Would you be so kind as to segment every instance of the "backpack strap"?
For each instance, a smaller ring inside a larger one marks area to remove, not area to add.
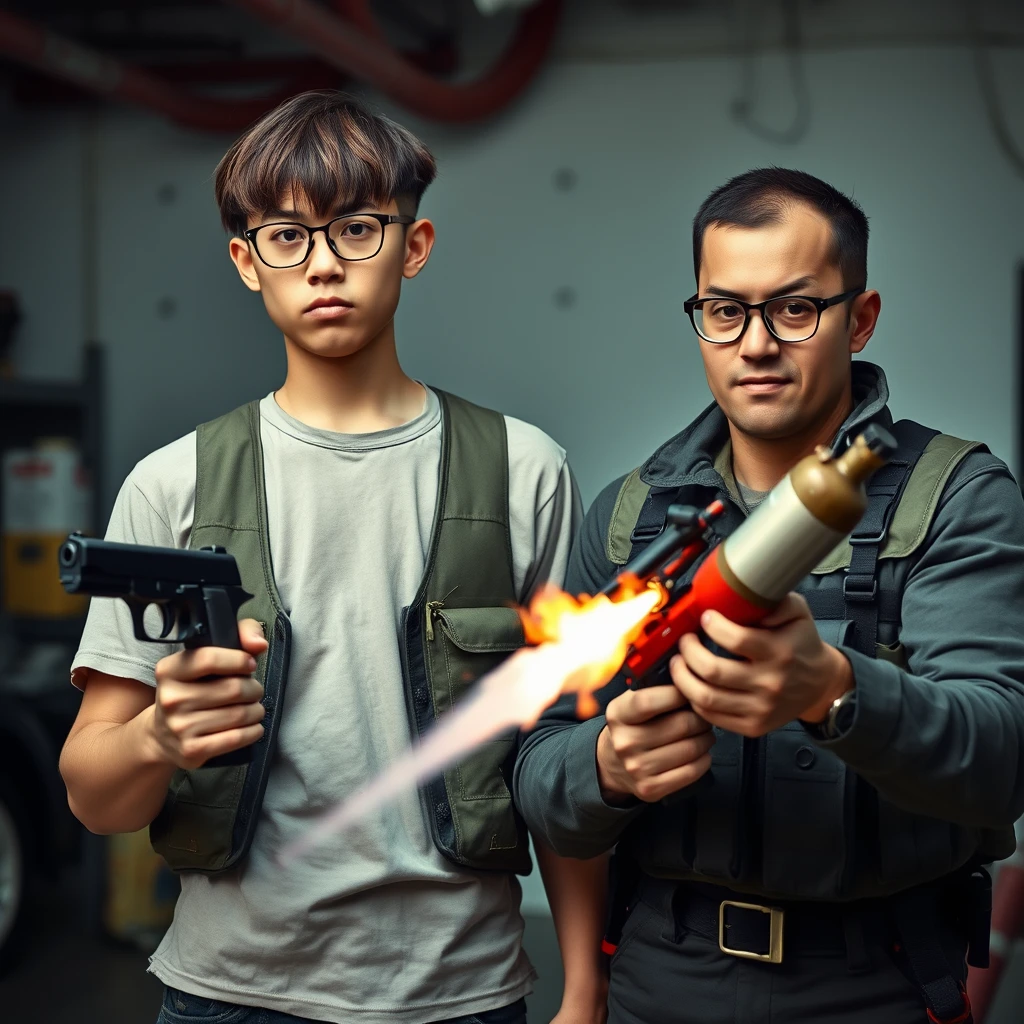
[[[852,646],[871,657],[875,656],[879,617],[890,619],[896,617],[897,608],[888,606],[894,602],[898,604],[900,595],[883,588],[883,593],[879,593],[877,574],[878,557],[886,539],[892,518],[920,456],[938,432],[909,420],[903,420],[893,425],[892,431],[899,445],[892,458],[869,479],[867,486],[868,505],[864,515],[851,534],[849,540],[852,550],[850,565],[843,582],[844,617],[853,622]]]

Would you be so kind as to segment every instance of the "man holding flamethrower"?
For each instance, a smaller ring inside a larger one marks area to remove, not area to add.
[[[1013,852],[1013,822],[1024,810],[1024,517],[1020,492],[1006,466],[984,448],[890,416],[885,374],[871,363],[850,361],[869,342],[880,312],[879,294],[866,288],[867,221],[860,207],[829,185],[804,173],[775,168],[747,172],[714,191],[697,213],[693,234],[697,293],[686,303],[715,403],[634,472],[608,486],[593,504],[571,557],[566,589],[589,594],[643,584],[659,534],[685,531],[660,615],[646,623],[618,677],[598,695],[603,713],[580,723],[572,696],[555,703],[523,742],[516,768],[515,795],[530,826],[560,854],[589,859],[616,847],[613,910],[606,950],[612,954],[609,1008],[611,1023],[816,1021],[967,1024],[966,963],[986,963],[989,885],[983,865]],[[867,510],[848,516],[815,467],[867,480]]]

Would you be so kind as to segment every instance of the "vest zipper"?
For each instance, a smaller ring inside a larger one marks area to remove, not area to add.
[[[443,608],[447,599],[459,587],[455,586],[442,599],[438,600],[428,601],[425,606],[426,624],[426,638],[429,642],[433,642],[434,638],[434,632],[433,621],[436,614],[439,610]]]
[[[435,614],[444,606],[444,599],[426,602],[426,637],[429,643],[434,641],[434,627],[433,622]]]

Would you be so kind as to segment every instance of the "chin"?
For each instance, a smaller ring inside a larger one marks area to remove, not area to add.
[[[781,410],[763,410],[760,415],[745,409],[742,413],[735,414],[731,411],[727,413],[728,417],[741,432],[751,437],[767,440],[777,440],[793,436],[800,432],[801,424]]]
[[[324,358],[342,358],[354,355],[368,347],[372,339],[364,336],[362,332],[337,332],[331,337],[328,332],[324,332],[319,336],[306,336],[293,339],[294,343],[303,350],[313,355]]]

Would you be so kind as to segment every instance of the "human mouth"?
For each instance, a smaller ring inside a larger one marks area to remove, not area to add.
[[[352,304],[338,297],[326,297],[315,300],[304,312],[304,316],[320,320],[331,320],[343,318],[349,314],[353,308]]]
[[[748,393],[755,394],[765,394],[780,391],[791,382],[786,378],[774,376],[744,377],[737,382],[737,386]]]

